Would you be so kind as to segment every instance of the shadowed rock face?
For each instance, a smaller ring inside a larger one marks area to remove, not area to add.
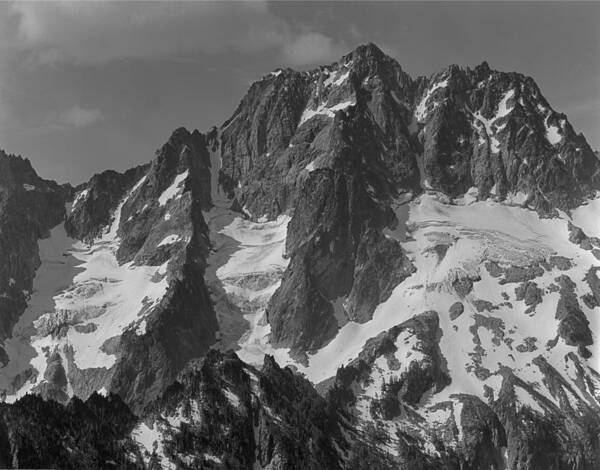
[[[374,136],[373,122],[365,109],[365,115],[355,111],[349,121],[336,118],[333,123],[331,148],[328,155],[331,167],[310,171],[303,180],[293,217],[288,227],[286,251],[292,259],[279,289],[272,298],[267,311],[275,345],[288,345],[300,352],[320,347],[335,334],[338,325],[334,315],[334,304],[337,299],[346,299],[342,308],[347,319],[363,322],[369,320],[375,307],[388,297],[394,287],[410,274],[412,269],[398,242],[383,235],[383,229],[397,221],[392,209],[378,201],[376,189],[389,184],[383,168],[371,167],[365,160],[381,148]],[[359,145],[352,145],[350,139],[356,139]],[[300,295],[290,294],[300,291]]]
[[[66,201],[71,190],[70,186],[61,187],[55,182],[42,179],[38,176],[28,160],[0,151],[0,337],[1,342],[11,335],[13,327],[26,307],[28,297],[31,291],[35,273],[40,264],[38,249],[38,240],[47,236],[50,229],[56,225],[64,218]],[[5,351],[0,347],[0,364]]]
[[[254,83],[229,121],[205,134],[177,129],[150,163],[121,173],[107,170],[75,190],[39,179],[26,161],[0,154],[0,254],[10,261],[0,267],[0,333],[7,337],[24,308],[38,262],[36,241],[64,218],[64,202],[76,193],[65,227],[70,235],[90,246],[72,255],[99,261],[82,265],[83,274],[58,296],[69,306],[43,316],[30,330],[45,342],[37,350],[47,365],[37,376],[33,367],[14,378],[20,386],[35,382],[32,392],[67,403],[70,393],[99,403],[76,404],[74,419],[108,406],[92,392],[103,388],[120,396],[142,420],[126,417],[104,455],[126,467],[170,462],[184,467],[231,468],[299,468],[596,469],[599,465],[598,374],[590,365],[597,352],[591,316],[600,303],[600,287],[592,256],[600,257],[600,240],[575,224],[575,209],[599,188],[599,162],[582,135],[577,135],[564,115],[553,110],[531,78],[492,70],[485,62],[473,70],[452,66],[428,78],[412,78],[393,60],[369,43],[327,66],[306,72],[279,70]],[[242,353],[289,350],[292,362],[312,380],[311,364],[343,366],[318,389],[329,389],[322,398],[308,381],[266,356],[261,370],[209,347],[227,348],[234,344]],[[27,462],[15,443],[34,450],[29,440],[15,440],[11,413],[25,415],[20,404],[0,410],[0,462]],[[82,355],[80,337],[102,339],[94,357]],[[557,225],[556,244],[536,246],[549,239],[545,225],[569,217],[567,226]],[[477,225],[488,213],[481,206],[513,224]],[[53,404],[48,422],[61,431],[65,429]],[[146,293],[136,304],[115,308],[123,298],[135,298],[139,291]],[[339,339],[352,343],[352,358],[334,357],[347,346]],[[127,285],[136,269],[149,273]],[[9,361],[6,351],[0,350],[0,361]],[[103,314],[116,313],[103,323]]]
[[[454,65],[428,78],[411,79],[395,60],[385,55],[373,43],[358,48],[336,63],[303,73],[287,69],[267,76],[253,85],[222,130],[223,162],[221,181],[251,214],[274,216],[294,206],[294,195],[299,189],[298,176],[309,162],[314,161],[318,167],[328,166],[327,146],[335,136],[331,131],[333,114],[356,104],[360,110],[368,108],[375,132],[372,136],[383,148],[368,157],[370,167],[382,163],[389,180],[386,190],[417,189],[420,181],[427,189],[439,190],[453,197],[463,194],[471,187],[477,187],[481,200],[492,194],[503,200],[509,193],[522,192],[529,204],[544,212],[572,207],[599,185],[599,162],[583,136],[575,133],[566,116],[553,110],[531,77],[492,70],[485,62],[474,69],[464,69]]]
[[[163,396],[147,407],[144,422],[159,430],[158,437],[164,448],[163,464],[167,460],[182,464],[190,456],[187,464],[196,467],[211,464],[209,455],[216,457],[224,467],[237,468],[273,467],[282,469],[303,468],[342,468],[342,461],[335,447],[349,452],[353,433],[345,435],[342,430],[343,417],[323,398],[317,394],[309,382],[295,375],[288,369],[281,369],[271,357],[267,356],[261,369],[247,366],[232,353],[223,354],[211,351],[197,370],[185,374],[167,390]],[[173,417],[190,424],[177,430],[163,425]]]
[[[54,290],[44,285],[37,285],[35,315],[16,332],[32,339],[26,353],[46,359],[43,366],[38,362],[22,371],[14,366],[10,369],[15,377],[3,377],[8,396],[18,392],[23,387],[63,402],[72,394],[85,398],[100,388],[118,393],[136,411],[164,390],[191,359],[203,356],[216,339],[217,323],[204,275],[209,248],[208,230],[201,211],[211,206],[210,161],[205,135],[180,128],[176,130],[151,163],[120,173],[109,171],[96,175],[76,191],[72,208],[64,224],[72,239],[62,236],[64,230],[52,230],[51,248],[65,253],[52,253],[44,262],[59,264]],[[0,237],[11,235],[4,241],[0,238],[0,250],[5,250],[9,263],[0,267],[0,282],[5,275],[9,289],[31,290],[32,279],[39,262],[37,240],[65,218],[65,202],[72,190],[38,178],[27,161],[2,155],[0,161],[7,168],[2,173],[2,225]],[[1,311],[7,337],[11,327],[25,307],[25,299],[12,298],[8,293],[0,298],[0,303],[11,299],[15,308]],[[10,354],[23,353],[14,340]],[[13,223],[27,213],[27,222]],[[51,265],[43,273],[52,277]],[[37,347],[33,337],[46,344]]]
[[[145,333],[141,334],[133,329],[126,330],[115,344],[114,351],[118,359],[106,388],[122,396],[134,409],[138,409],[169,385],[190,359],[202,356],[214,342],[217,324],[209,294],[203,279],[209,247],[207,229],[201,210],[210,207],[210,163],[205,136],[196,131],[191,133],[182,128],[175,131],[150,164],[136,169],[117,178],[128,182],[125,188],[109,187],[103,203],[109,205],[112,213],[121,200],[119,225],[116,232],[119,240],[116,256],[120,263],[131,263],[141,266],[159,266],[166,263],[167,288],[163,298],[153,309],[146,322]],[[68,223],[78,225],[77,219],[90,220],[93,209],[83,203],[77,212],[69,217]],[[90,189],[86,201],[93,195],[94,177],[90,182]],[[93,380],[84,374],[79,380]]]
[[[126,192],[146,171],[147,166],[141,166],[129,170],[122,174],[112,170],[108,170],[102,173],[93,176],[81,191],[81,196],[75,199],[72,209],[65,223],[68,234],[74,238],[90,242],[100,234],[101,230],[109,224],[112,212]]]
[[[495,72],[485,63],[471,70],[452,66],[431,77],[413,80],[397,63],[371,44],[360,47],[332,65],[302,73],[287,69],[269,75],[253,85],[230,120],[222,127],[222,161],[220,180],[237,206],[254,219],[264,216],[271,218],[294,208],[287,239],[287,254],[291,260],[279,290],[273,297],[267,309],[275,346],[290,347],[298,354],[322,347],[346,320],[369,321],[377,304],[386,299],[393,288],[412,271],[399,245],[383,236],[384,231],[398,221],[392,208],[400,195],[425,189],[441,191],[456,198],[474,186],[477,199],[494,197],[500,200],[520,194],[519,201],[546,213],[575,206],[599,185],[599,162],[582,136],[575,134],[566,117],[553,111],[532,79],[516,73]],[[470,290],[467,277],[456,286],[465,296]]]

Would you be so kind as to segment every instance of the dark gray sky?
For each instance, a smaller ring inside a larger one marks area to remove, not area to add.
[[[492,68],[532,75],[555,110],[567,113],[576,130],[584,133],[594,148],[600,148],[600,3],[551,2],[515,3],[475,2],[363,3],[292,2],[196,3],[88,2],[0,3],[0,148],[30,158],[41,176],[76,183],[86,180],[94,173],[109,168],[120,170],[151,160],[154,152],[178,125],[205,130],[229,117],[252,82],[277,67],[288,66],[301,70],[333,61],[360,44],[371,41],[396,58],[411,76],[432,74],[452,63],[471,67],[487,59]]]

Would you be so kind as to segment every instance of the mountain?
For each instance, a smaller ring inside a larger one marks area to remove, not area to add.
[[[81,452],[90,454],[89,466],[188,468],[303,468],[592,469],[600,467],[600,380],[598,358],[600,291],[600,161],[581,134],[576,133],[565,115],[553,110],[532,78],[493,70],[486,62],[472,69],[453,65],[430,77],[413,78],[374,45],[368,43],[332,64],[306,72],[278,69],[253,84],[229,120],[205,133],[176,129],[150,163],[121,173],[106,170],[75,189],[39,179],[27,161],[1,153],[0,250],[11,261],[1,268],[3,352],[0,379],[7,403],[0,412],[0,454],[7,465],[43,466],[47,452],[58,466],[75,467]],[[76,433],[71,424],[81,418],[99,436],[112,412],[122,424],[112,433],[53,449],[16,434],[44,422],[54,432]],[[40,460],[25,461],[21,449],[32,448]],[[39,408],[42,418],[28,414],[27,407]]]

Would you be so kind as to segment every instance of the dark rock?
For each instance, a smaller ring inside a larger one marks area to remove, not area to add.
[[[44,180],[38,176],[28,160],[17,156],[7,154],[0,150],[0,261],[0,343],[10,336],[13,328],[26,307],[27,295],[32,289],[35,272],[40,264],[38,249],[38,240],[47,237],[50,229],[59,224],[65,218],[65,203],[69,196],[70,187],[62,187],[52,181]]]
[[[473,282],[470,278],[466,277],[461,277],[456,279],[455,279],[452,285],[454,289],[460,297],[464,297],[471,292],[473,286]]]
[[[527,281],[515,288],[515,293],[517,301],[524,301],[525,305],[531,307],[531,309],[535,309],[536,306],[542,302],[542,297],[543,291],[538,286],[535,282]]]
[[[460,316],[464,311],[464,305],[460,302],[456,302],[450,306],[449,310],[450,320],[454,320]]]
[[[398,380],[394,380],[384,386],[381,394],[382,398],[374,403],[372,412],[388,420],[399,415],[404,403],[416,405],[424,394],[433,388],[436,392],[441,390],[450,383],[450,379],[445,368],[445,361],[439,348],[439,341],[440,335],[438,314],[432,310],[416,316],[405,322],[367,341],[358,358],[346,366],[338,370],[335,383],[328,393],[330,398],[343,407],[353,404],[353,382],[360,383],[368,378],[374,363],[381,356],[386,357],[391,370],[396,370],[400,367],[393,353],[397,350],[395,342],[399,334],[405,330],[416,336],[419,350],[425,357],[424,361],[411,362],[409,367]],[[405,359],[410,362],[410,355]]]
[[[499,308],[495,306],[490,302],[486,300],[480,299],[474,299],[472,302],[478,312],[486,311],[490,311],[498,309]]]
[[[594,303],[591,302],[587,305],[594,305],[589,308],[594,308],[594,306],[600,306],[600,278],[597,276],[600,271],[600,267],[591,267],[589,271],[586,273],[585,280],[589,287],[594,300]]]
[[[127,469],[139,468],[142,463],[132,451],[134,448],[129,436],[136,418],[117,396],[112,395],[106,398],[94,394],[85,403],[75,397],[66,407],[52,400],[46,401],[34,395],[27,395],[12,405],[3,404],[0,408],[0,465],[7,468],[56,468],[73,469],[82,468],[95,469],[112,467],[109,462],[120,462],[121,467]]]
[[[347,297],[346,307],[349,318],[361,321],[369,320],[376,306],[388,298],[394,287],[411,273],[413,268],[397,242],[382,235],[384,228],[395,216],[389,207],[382,207],[368,192],[365,184],[366,158],[374,151],[379,152],[371,117],[355,110],[347,118],[337,117],[333,125],[329,154],[332,160],[332,168],[313,171],[304,179],[292,220],[289,225],[286,251],[290,254],[291,262],[282,280],[281,286],[271,299],[267,311],[274,344],[289,346],[298,352],[320,347],[336,333],[337,325],[331,304],[341,297]],[[380,186],[384,173],[370,175],[371,187]],[[363,143],[359,146],[351,145],[351,138]]]
[[[557,305],[555,318],[560,321],[558,328],[558,334],[565,340],[566,344],[573,346],[588,346],[593,344],[592,333],[589,327],[589,322],[580,307],[576,295],[574,291],[575,285],[571,279],[565,275],[560,275],[556,281],[560,287],[560,298]]]

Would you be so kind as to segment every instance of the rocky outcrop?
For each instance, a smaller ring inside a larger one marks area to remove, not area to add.
[[[329,397],[343,407],[354,406],[358,397],[354,395],[358,387],[366,388],[371,382],[379,380],[375,376],[381,373],[384,378],[381,390],[376,391],[382,396],[372,402],[371,414],[388,420],[400,415],[404,406],[418,404],[425,393],[429,391],[441,391],[451,380],[447,373],[438,343],[440,334],[438,314],[433,310],[419,315],[369,340],[364,347],[356,360],[338,370],[335,381],[329,392]],[[384,362],[386,370],[382,370]]]
[[[375,137],[377,131],[368,110],[350,109],[346,116],[338,115],[332,125],[328,167],[308,172],[298,196],[293,218],[289,224],[286,251],[291,259],[280,288],[271,299],[267,312],[274,344],[291,346],[294,350],[303,351],[319,348],[336,333],[339,318],[362,322],[370,319],[376,306],[389,297],[393,288],[412,272],[412,267],[397,240],[383,236],[383,228],[398,222],[394,212],[379,201],[377,189],[390,184],[383,168],[374,167],[366,162],[381,147]],[[391,197],[380,189],[382,199]],[[342,306],[335,305],[340,298]],[[334,310],[343,308],[341,313]]]
[[[274,345],[290,347],[299,354],[323,346],[347,320],[368,322],[375,308],[411,270],[397,241],[383,236],[384,230],[398,222],[395,209],[399,195],[434,189],[456,198],[474,187],[476,198],[517,201],[545,213],[572,208],[599,186],[600,165],[582,135],[576,135],[565,116],[553,111],[532,79],[519,74],[494,71],[485,62],[473,70],[452,66],[429,78],[412,79],[397,62],[369,43],[329,65],[302,74],[288,69],[271,73],[253,85],[232,116],[221,128],[221,158],[220,181],[232,198],[232,205],[254,220],[263,217],[271,219],[294,208],[287,241],[287,254],[291,260],[279,291],[273,297],[267,309]],[[463,279],[455,286],[464,296],[470,291],[471,279]]]
[[[416,116],[422,127],[419,136],[424,148],[423,159],[424,176],[431,187],[453,196],[463,193],[468,187],[475,186],[478,190],[478,197],[485,199],[490,195],[503,199],[511,192],[522,192],[526,197],[527,203],[545,212],[573,207],[594,189],[598,188],[599,163],[583,136],[575,134],[565,115],[555,112],[544,98],[533,80],[520,74],[494,71],[484,63],[472,70],[452,66],[424,81],[420,98],[416,103]]]
[[[557,305],[555,318],[559,320],[558,335],[562,337],[568,345],[578,346],[580,353],[586,357],[589,357],[590,353],[586,346],[593,344],[592,333],[589,327],[589,322],[582,310],[574,290],[576,286],[574,282],[566,275],[561,275],[556,281],[560,289],[560,298]]]
[[[594,412],[587,408],[588,404],[581,403],[582,408],[576,412],[569,404],[568,394],[576,393],[547,362],[540,358],[536,361],[545,377],[553,396],[560,402],[560,409],[555,404],[507,371],[499,397],[492,406],[506,431],[507,445],[508,467],[520,470],[535,468],[572,468],[591,469],[597,467],[600,459],[600,448],[597,436],[599,425],[598,420],[593,417]]]
[[[600,303],[600,286],[591,254],[600,257],[600,241],[566,220],[568,213],[599,188],[599,162],[582,135],[576,135],[566,117],[552,109],[531,77],[494,71],[485,62],[473,69],[452,66],[430,77],[413,79],[372,43],[329,65],[304,73],[278,69],[253,85],[230,119],[206,135],[177,128],[150,164],[121,173],[106,171],[75,190],[38,179],[26,161],[0,155],[0,254],[10,261],[0,268],[0,335],[8,335],[25,302],[38,263],[35,242],[64,217],[64,201],[75,196],[65,227],[70,235],[83,243],[60,263],[72,267],[71,285],[49,297],[57,307],[34,318],[30,345],[37,355],[35,365],[11,377],[11,388],[67,403],[70,394],[92,398],[65,416],[74,420],[93,411],[91,439],[61,441],[55,451],[21,436],[19,417],[1,422],[22,405],[0,409],[0,464],[35,466],[45,452],[49,466],[89,450],[88,467],[160,465],[211,468],[515,468],[596,468],[598,464],[598,375],[588,361],[595,356],[592,314]],[[327,397],[319,396],[309,382],[267,356],[261,370],[211,348],[227,349],[232,344],[254,359],[274,347],[316,383],[315,367],[338,353],[345,358],[336,376],[320,384]],[[107,444],[93,433],[104,430],[103,407],[112,407],[92,392],[103,389],[117,393],[143,420],[136,421],[128,411]],[[59,409],[25,401],[62,432],[77,435],[57,417]],[[489,210],[508,223],[481,223]],[[555,320],[539,317],[555,307]],[[10,361],[7,352],[0,349],[0,362]],[[339,338],[361,344],[339,345]]]
[[[139,468],[143,461],[135,454],[139,451],[128,435],[134,426],[136,418],[118,396],[112,395],[105,398],[95,393],[85,403],[75,397],[66,407],[54,401],[45,401],[36,395],[28,395],[14,404],[0,404],[0,465],[4,468],[54,468],[75,469],[82,468],[95,469],[119,467],[129,469]]]
[[[74,238],[90,242],[110,223],[112,213],[129,188],[146,172],[148,166],[140,166],[129,170],[124,173],[119,173],[113,170],[108,170],[93,176],[89,182],[81,186],[79,191],[75,195],[69,215],[65,223],[66,232]]]
[[[363,457],[356,450],[363,443],[356,433],[348,427],[345,418],[328,401],[318,395],[310,383],[294,374],[291,370],[280,368],[272,357],[266,356],[261,370],[251,367],[239,360],[235,354],[211,351],[196,370],[184,374],[165,393],[161,398],[147,407],[142,424],[131,435],[141,437],[141,430],[149,427],[153,429],[160,452],[152,452],[152,442],[146,443],[145,460],[204,468],[277,468],[286,469],[309,468],[343,469],[346,460],[361,464]],[[376,451],[368,455],[373,462],[383,461],[384,457]]]
[[[70,186],[61,187],[57,183],[40,178],[30,164],[29,160],[0,151],[0,260],[0,338],[1,342],[11,336],[13,327],[26,307],[28,298],[31,292],[35,273],[40,264],[38,248],[38,240],[47,237],[50,229],[56,225],[65,217],[65,203],[69,196]],[[0,363],[5,355],[4,351],[0,346]]]
[[[34,322],[37,335],[48,339],[47,360],[44,382],[40,382],[39,374],[33,390],[65,402],[67,391],[83,398],[102,388],[118,393],[136,412],[162,392],[191,359],[202,357],[216,340],[218,325],[208,290],[203,280],[209,248],[208,229],[202,215],[211,205],[209,155],[205,136],[197,131],[191,133],[182,128],[176,130],[151,163],[123,173],[107,172],[95,176],[78,191],[65,226],[72,236],[83,240],[90,247],[75,254],[85,261],[81,265],[82,274],[59,298],[56,311],[45,314]],[[94,350],[83,351],[78,340],[82,335],[94,340]]]

